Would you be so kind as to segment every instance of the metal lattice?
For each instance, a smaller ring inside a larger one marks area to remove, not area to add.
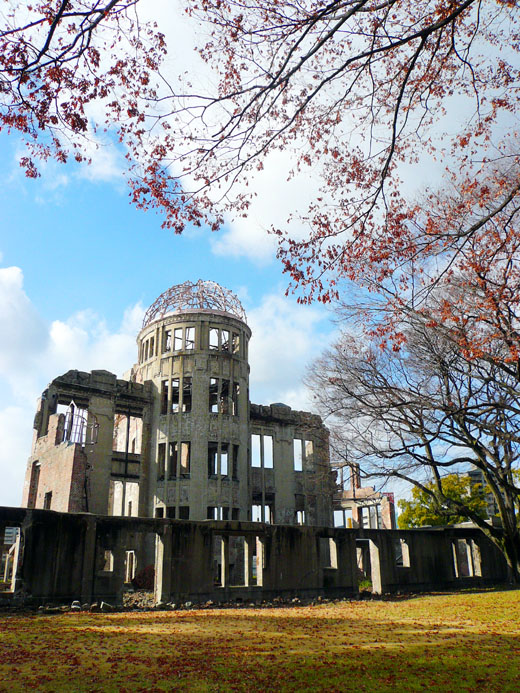
[[[245,311],[238,298],[229,290],[212,281],[198,280],[195,284],[188,281],[170,288],[158,297],[154,303],[146,311],[143,322],[143,328],[158,319],[169,313],[196,309],[215,310],[229,313],[247,323]]]

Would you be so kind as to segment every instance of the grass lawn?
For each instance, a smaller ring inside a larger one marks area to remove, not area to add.
[[[245,691],[252,693],[264,691],[428,691],[501,693],[520,690],[520,592],[515,590],[431,595],[393,601],[341,602],[308,607],[260,609],[223,609],[165,612],[106,614],[12,615],[0,614],[0,691],[149,691]]]

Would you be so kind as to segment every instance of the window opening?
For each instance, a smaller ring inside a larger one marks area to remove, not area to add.
[[[251,463],[252,467],[261,468],[261,458],[260,445],[261,441],[260,439],[260,435],[256,434],[252,434],[251,439]]]
[[[239,520],[239,508],[232,508],[231,519],[237,521]]]
[[[161,507],[156,507],[155,510],[155,517],[159,519],[165,518],[164,517],[164,509],[161,505]]]
[[[114,559],[113,554],[111,550],[105,550],[103,554],[103,572],[113,572],[114,566]]]
[[[345,519],[343,510],[334,510],[334,527],[345,527]]]
[[[239,445],[235,444],[233,445],[232,470],[232,478],[234,479],[238,479],[238,461],[239,449]]]
[[[235,354],[239,354],[240,348],[240,335],[237,333],[232,333],[232,353]]]
[[[180,400],[179,385],[180,381],[179,378],[173,378],[172,381],[172,395],[171,412],[174,413],[179,411],[179,398]]]
[[[180,466],[181,476],[189,476],[190,472],[191,462],[191,443],[188,441],[184,442],[181,442],[181,449]]]
[[[154,337],[151,337],[150,340],[149,355],[151,359],[154,355]]]
[[[184,376],[183,381],[183,392],[182,407],[182,411],[186,413],[191,412],[192,408],[192,378],[190,377]]]
[[[234,382],[232,392],[232,416],[238,416],[239,412],[238,406],[239,400],[240,387],[239,383]]]
[[[51,509],[52,497],[52,491],[50,491],[45,493],[44,498],[43,505],[43,509],[47,510]]]
[[[163,380],[161,384],[161,415],[167,414],[168,404],[168,395],[169,385],[167,380]]]
[[[166,508],[166,517],[169,519],[175,519],[176,515],[176,510],[175,506],[170,506]]]
[[[169,442],[169,456],[168,473],[168,477],[170,480],[176,478],[178,474],[178,442]]]
[[[146,361],[148,358],[148,341],[147,339],[144,345],[144,360]]]
[[[230,334],[228,330],[221,330],[221,350],[224,351],[229,351],[229,336]]]
[[[130,583],[134,579],[136,572],[136,559],[135,552],[132,550],[126,551],[125,568],[126,566],[125,575],[125,582]]]
[[[193,350],[195,347],[195,327],[185,327],[185,346],[186,350]]]
[[[273,440],[272,436],[268,435],[263,435],[263,458],[264,468],[273,468]]]
[[[190,509],[189,506],[180,506],[179,509],[179,519],[188,520],[189,520]]]
[[[171,350],[172,342],[172,334],[171,330],[166,330],[164,331],[163,342],[163,353]]]
[[[158,480],[164,480],[165,472],[165,463],[166,443],[158,443],[157,462],[157,476]]]
[[[294,439],[293,443],[294,457],[294,471],[303,471],[302,447],[303,441],[300,439]]]
[[[222,379],[221,383],[220,400],[220,412],[223,414],[229,414],[229,380]]]
[[[296,524],[300,525],[304,525],[305,523],[305,511],[303,510],[298,510],[300,511],[296,511]]]
[[[212,350],[218,350],[219,348],[219,332],[218,328],[210,328],[209,333],[209,349]]]
[[[182,328],[175,328],[174,331],[174,351],[182,350]]]
[[[221,443],[220,460],[220,473],[223,477],[228,475],[228,443]]]
[[[217,460],[218,444],[215,442],[208,442],[208,476],[216,476],[218,472],[217,471]]]
[[[209,393],[209,411],[213,413],[218,413],[218,379],[214,378],[210,378]]]

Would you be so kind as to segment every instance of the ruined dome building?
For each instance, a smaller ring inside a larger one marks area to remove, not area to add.
[[[34,424],[34,443],[27,469],[22,505],[66,512],[87,512],[104,515],[200,520],[231,520],[331,526],[334,485],[329,463],[328,432],[317,415],[293,410],[284,404],[258,405],[249,403],[249,369],[248,354],[251,332],[238,297],[212,281],[200,281],[171,287],[148,308],[137,340],[138,361],[122,380],[102,369],[90,372],[70,371],[52,381],[40,398]]]
[[[34,439],[25,479],[22,508],[0,508],[0,535],[13,528],[1,546],[7,591],[0,590],[0,604],[13,600],[33,604],[81,599],[81,604],[103,600],[120,604],[130,582],[143,587],[153,573],[155,603],[272,599],[276,597],[358,595],[361,580],[370,582],[375,593],[400,590],[451,589],[505,581],[508,567],[498,549],[478,528],[443,528],[397,531],[392,517],[385,518],[382,493],[360,486],[359,471],[353,468],[350,489],[338,490],[329,462],[328,434],[319,417],[278,403],[265,406],[250,404],[248,351],[251,332],[237,297],[211,281],[175,285],[160,296],[147,311],[138,338],[138,361],[122,379],[104,370],[70,371],[52,381],[40,398],[34,422]]]

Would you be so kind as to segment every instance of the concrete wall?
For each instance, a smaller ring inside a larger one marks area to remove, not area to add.
[[[138,551],[147,542],[155,542],[156,596],[157,601],[252,599],[269,599],[275,596],[345,596],[357,594],[359,580],[366,574],[375,593],[467,587],[502,582],[507,579],[507,568],[502,555],[478,529],[394,530],[359,530],[273,525],[248,522],[186,521],[146,518],[110,517],[19,508],[0,508],[0,535],[5,526],[20,526],[21,535],[12,594],[0,594],[0,599],[18,599],[27,603],[64,602],[74,599],[89,602],[101,599],[119,603],[125,586],[127,551]],[[219,572],[216,576],[215,548],[221,547]],[[242,561],[236,564],[233,578],[230,563],[243,551]]]

